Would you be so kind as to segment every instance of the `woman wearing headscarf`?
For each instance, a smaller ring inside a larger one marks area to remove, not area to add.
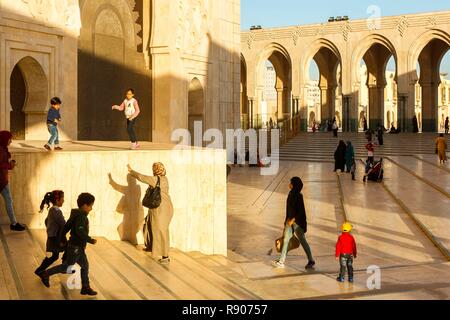
[[[447,162],[446,148],[447,150],[447,142],[445,136],[444,138],[444,134],[440,134],[440,135],[436,140],[435,142],[436,146],[436,150],[439,157],[440,163],[445,163],[446,160]]]
[[[339,168],[343,173],[345,170],[345,161],[346,149],[346,145],[344,141],[342,140],[341,139],[336,150],[334,154],[335,163],[335,167],[334,172],[336,172]]]
[[[163,164],[158,162],[153,164],[153,176],[149,176],[143,175],[133,170],[129,164],[128,169],[131,176],[132,176],[141,182],[156,188],[158,178],[160,179],[161,199],[161,203],[159,207],[155,209],[149,209],[149,213],[151,220],[151,227],[153,240],[151,249],[153,257],[163,257],[158,261],[162,264],[169,264],[170,260],[169,256],[170,242],[169,226],[173,215],[173,206],[171,198],[169,194],[169,182],[166,176],[166,170]]]
[[[351,170],[354,160],[355,155],[354,151],[354,147],[353,147],[351,142],[347,140],[347,144],[345,154],[345,158],[346,172],[350,174]]]
[[[295,235],[299,240],[308,258],[308,264],[304,267],[307,269],[313,268],[315,264],[310,247],[306,240],[305,235],[307,228],[306,213],[303,196],[301,192],[303,187],[303,181],[298,177],[293,177],[291,180],[289,185],[290,191],[287,199],[286,212],[283,247],[282,247],[280,259],[274,263],[274,266],[278,268],[284,268],[284,263],[287,256],[289,241]]]
[[[11,160],[11,154],[8,149],[8,148],[12,142],[12,134],[8,131],[1,131],[0,134],[0,192],[5,202],[6,211],[10,220],[10,229],[13,231],[24,231],[25,227],[17,222],[14,211],[12,198],[9,186],[9,171],[14,169],[16,164],[15,160]]]

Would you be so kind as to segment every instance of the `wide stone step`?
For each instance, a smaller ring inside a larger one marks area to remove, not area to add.
[[[22,300],[66,300],[67,298],[58,278],[51,278],[51,287],[47,288],[43,285],[38,277],[34,274],[34,270],[39,266],[43,258],[42,252],[36,251],[35,244],[27,232],[14,232],[9,230],[9,226],[2,225],[0,233],[2,245],[2,249],[6,258],[14,284],[18,294],[18,298]]]

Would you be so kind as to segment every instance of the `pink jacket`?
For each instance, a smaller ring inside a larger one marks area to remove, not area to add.
[[[127,118],[137,118],[140,113],[140,110],[138,102],[135,98],[133,98],[130,100],[125,99],[120,106],[116,107],[115,109],[120,111],[124,111],[125,109],[126,103],[129,103],[127,102],[132,101],[134,106],[135,110],[134,114],[130,116],[127,116]]]

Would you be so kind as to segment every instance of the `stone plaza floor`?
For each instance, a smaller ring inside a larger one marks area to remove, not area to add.
[[[431,135],[421,143],[412,141],[407,146],[404,136],[389,138],[384,151],[377,150],[385,156],[385,178],[383,183],[362,183],[364,168],[362,162],[358,162],[356,181],[352,181],[349,174],[333,172],[334,164],[330,162],[328,152],[335,147],[335,140],[326,136],[319,137],[323,144],[321,152],[309,155],[307,161],[299,156],[297,161],[282,161],[278,173],[272,176],[261,176],[258,168],[234,166],[228,179],[228,256],[209,256],[194,252],[184,253],[174,249],[171,253],[172,263],[168,266],[161,266],[138,246],[100,238],[97,246],[89,246],[87,251],[90,261],[92,285],[100,294],[94,298],[84,298],[68,284],[66,275],[52,277],[50,289],[45,288],[33,272],[43,257],[46,237],[45,230],[30,230],[24,233],[11,233],[5,225],[0,229],[0,299],[183,299],[247,299],[251,300],[266,299],[286,300],[293,299],[450,299],[450,265],[448,253],[450,249],[450,171],[449,165],[439,165],[433,152]],[[305,272],[306,256],[301,248],[289,253],[285,269],[274,269],[272,264],[278,257],[274,249],[274,242],[282,233],[289,180],[294,176],[300,176],[305,184],[303,190],[308,220],[308,231],[306,236],[316,262],[315,270]],[[341,225],[346,219],[354,225],[354,234],[358,248],[358,257],[354,262],[356,280],[353,284],[336,282],[339,266],[334,257],[335,245]],[[381,289],[368,289],[368,266],[380,267]],[[282,157],[287,147],[300,154],[302,140],[314,138],[306,135],[295,139],[281,150]]]

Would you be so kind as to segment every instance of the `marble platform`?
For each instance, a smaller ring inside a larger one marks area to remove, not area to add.
[[[147,212],[140,204],[147,187],[128,175],[127,164],[131,165],[133,169],[143,174],[152,175],[152,163],[161,162],[165,164],[170,185],[170,193],[174,207],[174,216],[170,226],[171,238],[171,246],[182,251],[199,251],[205,254],[227,255],[226,166],[226,154],[224,150],[185,148],[181,150],[173,150],[174,146],[165,144],[141,143],[141,150],[129,150],[129,142],[72,141],[61,144],[64,150],[59,152],[48,152],[43,147],[44,141],[14,141],[10,149],[18,165],[10,174],[10,184],[14,202],[14,206],[18,220],[35,229],[45,228],[44,223],[46,213],[38,213],[40,203],[46,192],[58,189],[65,191],[65,203],[62,209],[67,219],[70,214],[70,209],[76,207],[77,196],[83,192],[91,192],[96,198],[93,211],[89,216],[92,235],[110,240],[126,240],[132,243],[142,243],[142,223]],[[9,222],[2,202],[0,206],[0,222],[5,225]],[[111,173],[112,181],[107,175]]]

